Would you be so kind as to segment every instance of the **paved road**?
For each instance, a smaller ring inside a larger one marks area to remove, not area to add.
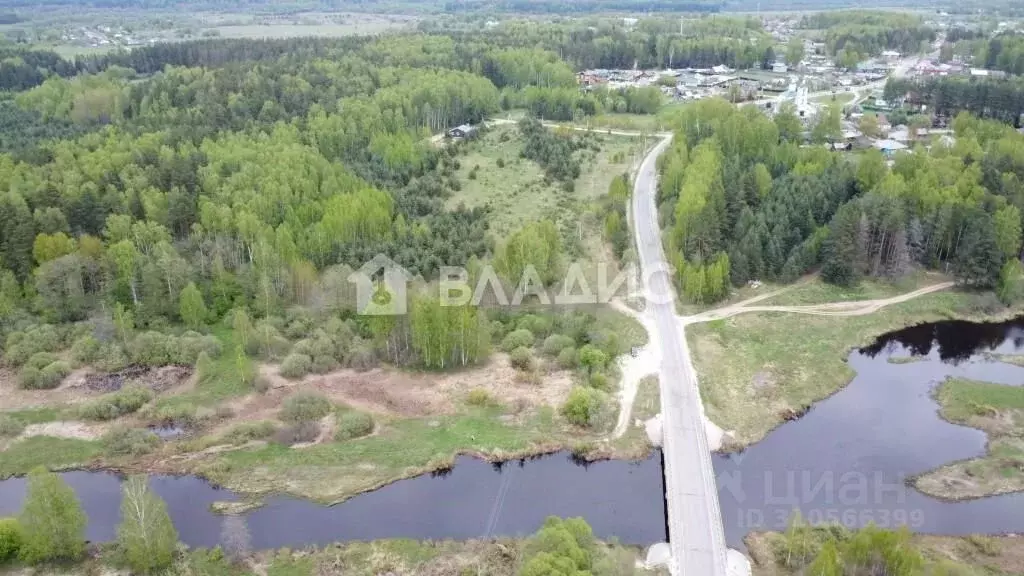
[[[660,374],[664,464],[669,538],[672,557],[670,569],[673,576],[727,576],[726,548],[714,474],[703,419],[703,411],[682,328],[675,315],[674,292],[663,252],[655,205],[656,189],[656,159],[669,145],[672,136],[665,136],[645,158],[636,176],[632,206],[638,253],[642,267],[647,304],[645,312],[652,317],[657,331],[662,348]]]

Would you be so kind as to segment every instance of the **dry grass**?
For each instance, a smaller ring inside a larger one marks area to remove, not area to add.
[[[1024,388],[962,380],[948,380],[937,389],[936,396],[941,407],[940,415],[948,421],[981,429],[989,435],[987,454],[982,457],[949,464],[915,478],[914,485],[924,493],[947,499],[967,499],[999,494],[1024,491],[1024,396]]]
[[[852,379],[854,372],[844,361],[851,350],[886,332],[922,322],[956,318],[984,316],[971,308],[975,296],[963,293],[946,291],[930,294],[862,316],[850,317],[811,316],[786,313],[748,314],[688,327],[687,332],[699,379],[702,396],[709,418],[724,429],[735,431],[735,441],[742,446],[758,441],[789,416],[800,413],[807,407],[837,391]]]

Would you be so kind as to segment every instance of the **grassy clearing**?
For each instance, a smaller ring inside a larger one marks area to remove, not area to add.
[[[802,282],[758,304],[765,305],[792,306],[889,298],[948,280],[943,276],[918,272],[903,277],[893,282],[869,280],[865,280],[852,287],[842,287],[826,283],[817,277]]]
[[[821,104],[837,104],[841,106],[845,105],[853,101],[856,96],[855,92],[842,92],[834,94],[828,94],[815,97],[810,99],[811,102]]]
[[[957,318],[978,319],[987,317],[978,304],[980,296],[961,292],[943,291],[926,295],[865,316],[845,317],[825,317],[786,313],[746,314],[723,320],[687,327],[687,333],[699,378],[702,397],[710,419],[726,430],[735,431],[737,442],[742,446],[758,441],[788,416],[835,392],[851,380],[854,373],[844,360],[852,348],[869,343],[872,339],[888,331],[923,322]]]
[[[920,535],[914,535],[910,543],[920,551],[925,560],[925,574],[954,574],[960,576],[1008,576],[1024,573],[1024,539],[1011,536],[969,536],[963,537]],[[745,540],[749,554],[752,560],[753,576],[795,576],[802,573],[785,567],[778,560],[780,550],[784,550],[784,535],[780,533],[762,533],[749,534]]]
[[[469,145],[467,152],[459,157],[460,167],[457,173],[462,188],[448,200],[451,207],[463,204],[468,207],[487,206],[491,208],[491,229],[500,237],[505,237],[525,222],[549,218],[559,223],[570,220],[576,221],[586,205],[607,192],[612,177],[629,171],[632,155],[642,152],[643,146],[639,139],[619,136],[601,136],[601,152],[584,152],[580,178],[576,179],[574,192],[564,192],[557,182],[548,182],[541,167],[534,162],[520,157],[523,143],[516,125],[497,125]],[[475,171],[476,175],[471,180],[470,173]]]
[[[915,486],[927,494],[949,499],[965,499],[1024,490],[1024,420],[1024,388],[951,378],[938,387],[935,395],[940,407],[940,415],[948,421],[981,429],[989,435],[987,454],[979,458],[954,463],[929,472],[915,479]]]
[[[507,414],[499,408],[470,408],[466,414],[438,418],[394,420],[380,423],[377,432],[372,436],[351,441],[326,443],[299,450],[273,445],[228,453],[201,469],[204,475],[232,489],[248,493],[285,492],[328,502],[335,502],[393,481],[449,465],[458,453],[471,453],[502,460],[528,454],[541,453],[593,442],[598,436],[566,426],[549,407],[521,415]]]
[[[99,442],[82,440],[37,436],[11,443],[6,449],[0,452],[0,478],[26,474],[35,467],[44,466],[53,469],[64,469],[82,466],[96,458],[102,452],[102,446]]]
[[[1014,354],[991,354],[987,357],[995,361],[1006,363],[1018,366],[1024,367],[1024,355]]]

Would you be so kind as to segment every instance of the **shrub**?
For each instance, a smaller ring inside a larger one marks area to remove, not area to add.
[[[557,357],[564,349],[576,346],[572,337],[560,334],[552,334],[546,338],[543,344],[542,349],[545,354],[552,357]]]
[[[153,451],[160,443],[159,438],[153,433],[147,430],[119,426],[112,429],[105,434],[102,439],[106,453],[111,456],[137,456],[146,454]]]
[[[598,390],[608,392],[610,389],[610,380],[606,374],[601,372],[595,372],[590,375],[588,382],[589,386]]]
[[[567,347],[558,354],[557,361],[560,368],[567,369],[575,369],[578,365],[578,351],[573,347]]]
[[[305,421],[299,423],[284,427],[276,431],[273,436],[273,441],[281,445],[290,446],[299,443],[313,442],[319,437],[320,427],[317,422],[309,421]]]
[[[244,423],[234,427],[224,435],[223,439],[233,444],[244,444],[253,440],[261,440],[271,437],[277,431],[277,427],[273,422],[267,421],[252,422]]]
[[[97,358],[102,347],[101,342],[91,335],[86,335],[77,339],[73,344],[70,351],[72,360],[79,365],[87,365],[93,363]]]
[[[110,372],[121,370],[129,364],[129,359],[120,345],[110,342],[102,345],[93,364],[99,370]]]
[[[81,558],[85,548],[86,517],[74,492],[58,475],[40,467],[29,473],[27,494],[19,521],[23,537],[19,551],[20,560],[28,564],[38,564],[49,561],[73,561]]]
[[[185,428],[194,426],[199,419],[195,406],[187,404],[178,404],[176,405],[167,405],[159,407],[150,416],[150,421],[152,425],[167,427],[176,427]]]
[[[315,374],[325,374],[337,369],[341,366],[333,356],[317,356],[313,358],[311,369]]]
[[[512,351],[510,355],[510,364],[515,368],[519,370],[526,371],[532,370],[534,366],[533,356],[531,350],[525,347],[519,347]]]
[[[24,430],[25,426],[23,422],[15,418],[5,415],[0,415],[0,437],[14,437],[19,435]]]
[[[497,167],[499,168],[503,168],[505,167],[505,163],[504,159],[499,157],[496,162]]]
[[[169,343],[174,346],[175,352],[173,356],[174,363],[182,365],[192,365],[197,363],[200,356],[205,354],[209,358],[215,358],[220,356],[222,352],[221,342],[215,337],[210,335],[202,335],[192,332],[175,339],[171,339]]]
[[[23,531],[20,524],[16,518],[0,518],[0,563],[3,563],[14,558],[18,553],[22,545],[23,539]]]
[[[7,337],[5,347],[4,362],[14,366],[20,366],[36,353],[41,352],[56,352],[62,348],[62,340],[56,328],[51,325],[45,324],[31,327],[24,331],[11,332]]]
[[[374,428],[374,421],[371,415],[361,412],[351,411],[338,415],[337,430],[335,434],[335,440],[342,441],[362,437],[371,434]]]
[[[166,335],[153,331],[147,331],[136,336],[128,345],[128,356],[132,363],[156,367],[171,364],[176,351]]]
[[[532,347],[535,339],[533,333],[526,329],[518,329],[506,335],[502,342],[502,349],[509,352],[522,347]]]
[[[378,361],[377,357],[372,347],[369,343],[359,342],[355,342],[353,346],[347,362],[348,366],[358,371],[364,371],[372,369],[377,365]]]
[[[497,403],[492,396],[484,389],[477,388],[477,389],[472,390],[467,394],[466,403],[472,406],[483,407],[489,407],[493,406]]]
[[[551,333],[553,326],[553,322],[549,317],[532,314],[528,314],[521,317],[516,324],[517,329],[523,329],[528,330],[533,334],[539,336],[545,336]]]
[[[56,361],[47,365],[40,370],[33,366],[26,365],[21,372],[21,386],[26,389],[53,389],[59,386],[63,379],[71,372],[71,368],[67,363],[60,361]]]
[[[298,379],[303,377],[311,371],[312,367],[312,358],[306,355],[293,353],[288,355],[285,359],[280,368],[280,374],[285,377],[291,379]]]
[[[260,394],[264,394],[269,391],[272,386],[271,380],[261,375],[256,377],[253,383],[254,390]]]
[[[563,404],[561,411],[564,417],[572,424],[583,427],[589,427],[595,424],[603,407],[603,397],[600,391],[578,386],[573,388],[567,401]]]
[[[32,355],[25,364],[25,367],[31,367],[40,370],[53,363],[59,361],[59,358],[54,354],[46,352],[39,352]]]
[[[123,415],[136,412],[152,399],[153,393],[148,389],[138,386],[128,386],[117,392],[107,395],[84,406],[81,410],[81,417],[88,420],[111,420]]]
[[[322,395],[307,393],[301,393],[289,397],[285,402],[279,414],[279,418],[284,421],[293,423],[317,421],[332,412],[333,406],[329,400]]]

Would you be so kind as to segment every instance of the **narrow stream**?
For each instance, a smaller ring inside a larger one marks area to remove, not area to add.
[[[876,343],[848,356],[857,376],[847,388],[819,403],[800,420],[785,424],[742,453],[714,456],[727,541],[731,547],[742,548],[742,538],[751,530],[784,529],[794,508],[813,521],[835,520],[856,527],[872,521],[887,528],[905,524],[917,531],[947,534],[1024,532],[1024,493],[949,504],[926,496],[905,485],[904,479],[952,461],[983,455],[987,438],[980,431],[943,422],[930,395],[934,386],[950,375],[1018,386],[1024,384],[1024,368],[993,361],[988,355],[1024,351],[1024,319],[1001,324],[941,323],[920,326],[882,336]],[[534,532],[548,515],[585,517],[600,538],[617,538],[624,543],[646,545],[666,539],[660,453],[639,462],[608,461],[582,466],[565,452],[497,466],[471,457],[460,457],[450,472],[403,480],[329,508],[287,496],[270,497],[264,507],[245,513],[255,548],[296,547],[340,541],[388,538],[451,539],[526,535]],[[153,476],[150,485],[165,499],[183,542],[193,546],[216,546],[221,530],[220,517],[209,511],[212,502],[238,500],[235,495],[192,477]],[[88,539],[98,541],[113,539],[119,518],[120,478],[111,473],[70,472],[62,474],[79,496],[89,518]],[[0,516],[18,514],[24,497],[25,479],[15,478],[0,482]],[[918,362],[895,364],[888,359],[919,356]]]

